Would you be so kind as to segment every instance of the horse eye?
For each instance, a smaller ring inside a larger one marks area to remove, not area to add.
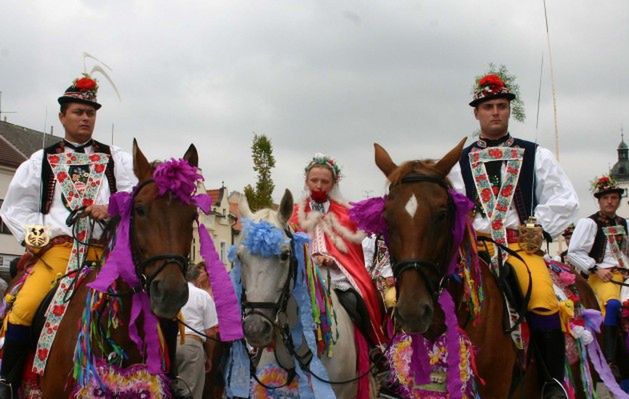
[[[280,254],[280,258],[283,262],[284,261],[288,260],[290,253],[289,255],[289,251],[284,251]]]
[[[134,210],[137,215],[141,217],[146,216],[147,210],[146,211],[146,206],[141,204],[139,204],[134,207]]]
[[[444,221],[446,219],[447,213],[445,210],[441,210],[435,216],[437,221],[440,222]]]

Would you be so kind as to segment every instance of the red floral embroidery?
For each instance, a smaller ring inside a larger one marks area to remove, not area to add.
[[[478,152],[474,152],[472,155],[472,161],[474,162],[478,162],[480,158],[480,153]]]
[[[88,198],[84,198],[82,202],[82,205],[87,207],[93,205],[94,202],[93,199]]]
[[[492,191],[494,195],[494,196],[498,196],[499,191],[499,187],[495,186],[492,186]]]
[[[480,181],[487,180],[487,176],[485,175],[479,175],[475,177],[476,182],[477,181]]]
[[[513,185],[509,184],[502,189],[501,194],[503,197],[507,197],[508,198],[512,195],[513,189]]]
[[[56,165],[59,161],[60,160],[58,156],[56,155],[49,155],[48,158],[49,162],[54,165]]]
[[[61,305],[55,305],[52,310],[52,313],[56,316],[62,316],[64,312],[64,307]]]
[[[97,164],[96,163],[95,168],[96,173],[102,173],[105,169],[105,165],[103,164]]]
[[[507,211],[507,207],[503,204],[499,202],[496,205],[496,210],[500,212],[505,212]]]
[[[57,179],[61,184],[68,176],[68,174],[64,171],[57,173]]]
[[[517,158],[518,156],[518,151],[516,149],[512,149],[511,152],[512,159],[513,158]]]
[[[497,148],[493,148],[489,150],[488,153],[491,157],[495,159],[502,158],[503,156],[503,151]]]
[[[37,355],[39,359],[43,361],[44,360],[47,358],[48,354],[48,349],[42,348],[40,350],[39,348]]]
[[[481,199],[483,203],[488,203],[491,198],[491,190],[486,188],[481,191]]]
[[[90,155],[89,156],[90,161],[95,162],[100,160],[101,158],[99,154],[95,153]]]
[[[501,219],[497,219],[492,222],[492,229],[495,230],[501,230],[503,227],[503,222]]]
[[[507,172],[508,174],[517,175],[518,173],[518,169],[516,168],[512,168],[514,167],[507,166]]]
[[[85,231],[81,231],[77,234],[77,238],[79,241],[83,241],[85,238],[86,233]]]

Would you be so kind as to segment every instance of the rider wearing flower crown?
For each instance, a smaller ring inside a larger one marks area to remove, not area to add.
[[[341,171],[335,160],[323,154],[315,154],[305,169],[305,183],[307,194],[300,203],[296,204],[290,222],[296,230],[307,232],[311,239],[310,246],[311,256],[315,263],[330,272],[330,278],[341,304],[345,307],[358,328],[373,347],[384,343],[384,334],[381,326],[382,320],[381,306],[376,288],[365,266],[361,242],[365,236],[349,217],[348,206],[339,193],[338,183],[341,178]]]
[[[548,372],[541,372],[543,398],[567,398],[566,394],[561,384],[564,380],[565,346],[559,315],[559,306],[553,290],[551,277],[539,248],[543,240],[542,234],[547,237],[557,237],[571,222],[576,215],[578,204],[576,193],[567,177],[550,151],[535,143],[511,137],[508,128],[512,102],[516,97],[499,74],[487,74],[476,82],[473,98],[469,105],[474,107],[474,115],[480,126],[480,136],[478,140],[463,150],[459,164],[452,171],[449,177],[457,190],[466,194],[476,205],[474,216],[474,226],[480,238],[479,252],[496,273],[506,261],[515,272],[523,296],[530,290],[527,316],[538,358],[546,367],[537,367]],[[507,246],[526,262],[495,248]],[[537,221],[528,223],[530,217],[535,217]]]
[[[627,233],[627,220],[616,214],[625,190],[617,185],[616,181],[609,176],[604,175],[594,180],[592,186],[593,195],[598,201],[599,211],[588,217],[579,220],[573,233],[567,255],[569,262],[582,273],[588,275],[588,282],[594,291],[604,314],[604,354],[612,370],[618,379],[620,375],[617,359],[617,352],[619,337],[619,327],[621,307],[620,296],[621,287],[618,283],[623,283],[629,272]]]
[[[65,130],[64,140],[35,153],[18,167],[10,184],[0,211],[0,216],[17,240],[24,245],[34,264],[28,270],[28,275],[17,295],[13,298],[6,328],[0,376],[0,399],[15,397],[20,384],[25,360],[31,346],[31,326],[36,310],[50,289],[68,270],[73,258],[79,258],[73,251],[81,251],[85,262],[96,260],[102,252],[102,245],[91,246],[86,252],[84,247],[73,249],[73,227],[67,225],[66,221],[72,212],[79,212],[98,220],[108,218],[107,207],[110,194],[119,191],[130,191],[137,181],[133,173],[131,155],[118,148],[100,143],[92,139],[97,110],[101,107],[96,98],[98,83],[87,74],[74,82],[58,100],[60,106],[59,119]],[[75,233],[84,240],[98,245],[102,230],[97,226],[92,228],[88,227]],[[26,226],[37,226],[28,230],[49,231],[49,236],[38,235],[36,239],[32,239]],[[54,312],[60,318],[65,310],[64,303],[59,303]]]

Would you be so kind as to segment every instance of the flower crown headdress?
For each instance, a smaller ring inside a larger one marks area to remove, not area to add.
[[[342,178],[341,169],[335,160],[331,157],[321,153],[316,153],[308,164],[305,168],[306,176],[313,167],[317,166],[321,166],[326,167],[331,170],[334,179],[336,183]]]

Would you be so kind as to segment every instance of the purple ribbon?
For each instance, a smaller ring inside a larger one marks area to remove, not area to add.
[[[130,243],[130,214],[133,200],[131,192],[119,192],[111,195],[108,209],[110,216],[120,216],[120,221],[116,233],[116,242],[104,265],[94,281],[88,284],[88,287],[100,292],[106,292],[119,277],[132,289],[139,287],[139,279],[135,272],[133,264]],[[150,372],[155,374],[161,372],[161,359],[159,339],[157,335],[157,319],[150,309],[150,301],[147,293],[140,291],[132,294],[131,314],[129,324],[129,336],[143,356],[145,347],[147,352],[147,366]],[[138,320],[142,314],[143,324],[143,334],[138,334]]]
[[[221,261],[217,253],[207,230],[203,224],[199,224],[200,253],[204,260],[211,285],[213,291],[219,325],[220,336],[222,341],[232,341],[240,339],[244,337],[241,321],[241,313],[231,280],[224,265]]]
[[[459,263],[459,258],[456,253],[462,242],[465,234],[467,221],[471,210],[473,209],[474,204],[464,195],[451,188],[448,191],[453,203],[455,211],[452,229],[453,249],[454,252],[449,265],[447,275],[451,275],[455,273]]]
[[[622,399],[629,399],[629,394],[623,391],[616,381],[606,361],[596,338],[596,333],[600,332],[603,318],[600,311],[592,309],[585,309],[582,313],[585,323],[585,328],[591,332],[593,337],[593,341],[587,345],[587,349],[590,360],[594,368],[605,385],[614,396],[615,398]]]
[[[427,345],[428,347],[428,341],[422,334],[412,334],[412,353],[410,366],[412,370],[415,383],[419,385],[424,385],[430,383],[431,379],[430,380],[431,369]]]

